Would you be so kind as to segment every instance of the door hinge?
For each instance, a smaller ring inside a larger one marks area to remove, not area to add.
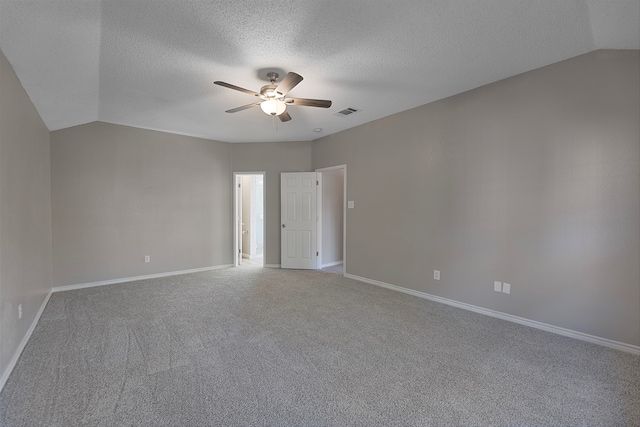
[[[319,185],[319,181],[316,181],[316,185],[318,186]]]
[[[241,188],[241,184],[239,182],[238,184],[238,188]]]
[[[319,256],[319,252],[316,252],[316,256]]]

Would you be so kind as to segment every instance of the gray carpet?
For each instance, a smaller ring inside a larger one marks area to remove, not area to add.
[[[241,426],[266,425],[289,426],[405,426],[409,425],[512,426],[619,426],[640,425],[640,357],[443,305],[319,271],[291,271],[244,267],[114,285],[54,294],[0,397],[0,426]]]
[[[343,265],[341,264],[333,266],[323,268],[321,271],[323,272],[337,274],[343,275],[343,270],[344,272]]]

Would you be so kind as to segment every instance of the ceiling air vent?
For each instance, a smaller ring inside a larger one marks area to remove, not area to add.
[[[347,108],[342,110],[334,114],[335,116],[342,117],[346,117],[350,115],[359,111],[361,111],[360,110],[350,107]]]

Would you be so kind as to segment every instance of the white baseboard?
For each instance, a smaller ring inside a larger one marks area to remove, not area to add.
[[[412,295],[422,298],[445,304],[486,315],[554,333],[561,335],[631,353],[636,355],[640,355],[640,346],[636,346],[564,328],[528,319],[497,311],[441,297],[415,290],[394,285],[379,281],[345,273],[345,277]]]
[[[32,334],[52,294],[52,290],[50,290],[42,303],[40,308],[30,326],[11,359],[9,364],[0,378],[0,393],[4,386],[16,364],[20,356]]]
[[[93,282],[71,285],[60,286],[52,288],[52,292],[59,292],[80,289],[114,284],[123,283],[156,278],[185,274],[208,271],[232,267],[233,267],[232,263],[227,265],[222,265],[176,271],[161,273],[138,276]]]
[[[341,261],[337,261],[324,264],[321,264],[321,269],[329,267],[343,264],[343,260],[339,260]]]
[[[269,268],[281,268],[281,264],[265,264],[264,267]]]

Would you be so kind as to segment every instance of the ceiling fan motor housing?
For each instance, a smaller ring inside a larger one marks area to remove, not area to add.
[[[285,96],[284,95],[276,91],[277,85],[273,84],[269,84],[271,85],[266,85],[261,88],[260,90],[260,94],[265,97],[268,98],[282,98]]]

